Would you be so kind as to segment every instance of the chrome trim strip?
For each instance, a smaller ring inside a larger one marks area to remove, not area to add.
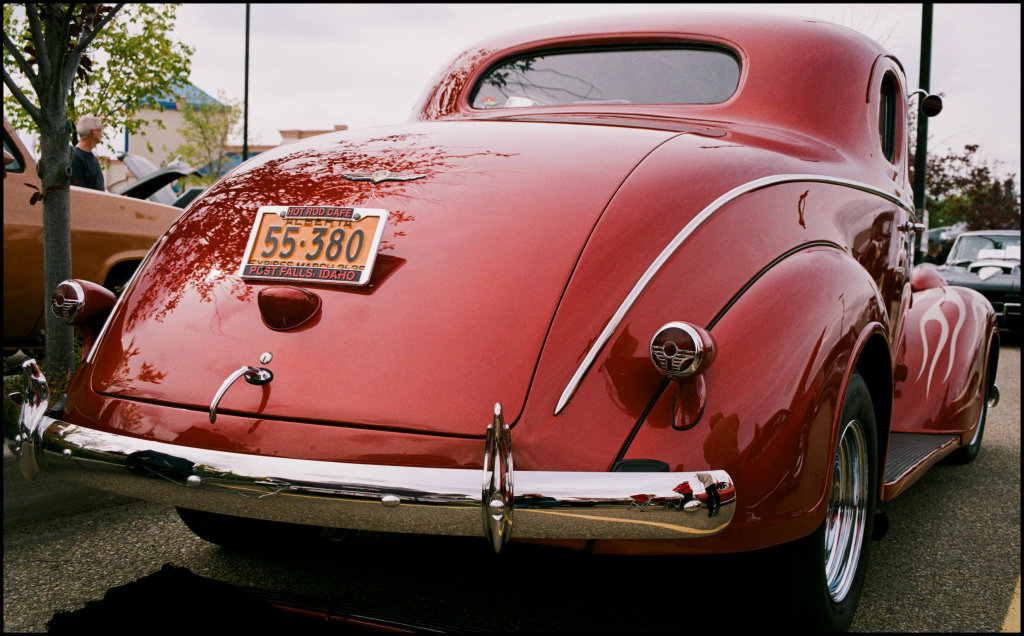
[[[49,403],[45,377],[33,375],[22,411],[22,430],[15,449],[26,477],[33,478],[44,470],[87,485],[155,502],[237,516],[332,527],[427,534],[489,537],[493,543],[503,543],[510,537],[568,539],[680,539],[713,535],[727,528],[736,510],[736,490],[728,473],[719,470],[667,473],[515,471],[516,494],[512,494],[512,461],[507,427],[496,412],[492,456],[491,471],[499,470],[497,491],[489,486],[487,469],[435,468],[358,464],[273,457],[186,447],[95,430],[57,420],[45,414]]]
[[[562,393],[553,415],[558,415],[566,405],[601,350],[639,296],[663,265],[691,234],[717,210],[738,197],[767,187],[786,183],[801,182],[816,182],[848,187],[879,196],[903,208],[916,218],[912,205],[893,194],[884,191],[871,185],[841,178],[810,174],[788,174],[768,176],[751,181],[736,187],[722,195],[706,207],[686,225],[662,251],[636,283],[596,340]]]

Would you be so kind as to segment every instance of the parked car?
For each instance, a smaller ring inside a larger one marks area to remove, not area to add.
[[[929,229],[926,235],[927,240],[923,242],[923,252],[921,262],[926,263],[940,264],[944,263],[957,236],[967,228],[965,223],[961,222],[953,225]]]
[[[6,120],[4,124],[3,250],[4,274],[3,345],[5,350],[38,346],[44,321],[43,313],[50,290],[44,290],[43,274],[42,203],[29,201],[40,186],[34,160]],[[168,228],[182,209],[71,185],[71,225],[72,275],[94,281],[112,290],[118,289],[125,284],[157,238]],[[156,186],[168,183],[189,172],[181,168],[160,176]]]
[[[943,266],[939,269],[947,284],[971,288],[985,296],[992,304],[1002,329],[1021,332],[1021,230],[966,231],[958,236]]]
[[[142,198],[184,209],[202,191],[202,187],[191,187],[179,194],[169,185],[183,177],[200,172],[192,167],[179,156],[159,169],[144,157],[124,152],[120,157],[136,181],[116,193],[135,198]]]
[[[203,193],[159,241],[120,300],[87,280],[68,281],[54,293],[54,307],[84,333],[87,351],[60,412],[51,411],[48,384],[35,364],[26,362],[19,458],[27,477],[47,470],[126,494],[171,504],[198,536],[225,545],[295,540],[316,526],[485,537],[497,551],[511,538],[631,555],[762,552],[777,565],[737,576],[766,576],[765,593],[785,592],[777,615],[836,630],[850,625],[863,582],[877,504],[898,496],[939,460],[971,461],[980,449],[988,404],[995,402],[999,338],[992,306],[973,290],[945,285],[934,269],[913,267],[914,210],[907,166],[908,87],[901,64],[873,41],[841,26],[788,18],[681,15],[576,23],[495,38],[457,56],[426,90],[406,125],[331,133],[269,150],[241,165]]]

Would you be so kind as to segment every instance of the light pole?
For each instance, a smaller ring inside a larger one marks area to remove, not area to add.
[[[243,138],[242,161],[248,160],[248,102],[249,80],[249,43],[250,21],[250,3],[245,3],[245,33],[244,92],[243,117]]]
[[[927,141],[928,117],[924,113],[922,107],[924,100],[920,99],[918,108],[916,153],[915,158],[914,203],[919,222],[924,225],[925,232],[918,236],[918,252],[927,249],[926,236],[929,223],[925,197],[927,161]],[[922,5],[922,25],[919,86],[927,96],[930,87],[930,61],[933,5],[929,2]]]

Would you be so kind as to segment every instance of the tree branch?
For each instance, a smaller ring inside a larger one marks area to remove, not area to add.
[[[68,57],[61,76],[62,85],[70,89],[78,72],[79,66],[84,53],[95,38],[112,19],[124,5],[122,2],[109,11],[105,15],[94,29],[88,29],[82,23],[82,34],[74,48],[68,53]],[[72,5],[68,11],[73,11],[76,5]],[[65,21],[65,27],[70,24],[71,20]]]
[[[39,5],[35,3],[26,3],[25,8],[31,36],[31,41],[37,46],[34,46],[36,59],[41,73],[48,74],[51,70],[52,62],[46,48],[46,41],[43,28],[39,20]],[[39,88],[30,77],[34,87],[38,92]]]
[[[49,62],[51,75],[42,77],[55,77],[62,80],[62,71],[67,65],[66,57],[69,39],[69,27],[73,17],[76,5],[44,4],[42,10],[51,13],[44,17],[44,33],[46,40],[46,49],[50,55]]]
[[[36,75],[31,66],[18,49],[16,44],[5,31],[3,34],[3,46],[12,57],[16,65],[26,76],[31,82]]]
[[[60,27],[57,46],[61,49],[59,52],[60,56],[58,64],[58,68],[64,69],[67,65],[68,46],[70,42],[70,26],[75,19],[75,15],[78,5],[74,3],[64,5],[64,10],[60,13],[59,23]],[[77,61],[74,66],[77,67]]]
[[[125,3],[120,3],[114,6],[93,30],[88,30],[83,27],[83,31],[84,35],[80,38],[72,53],[82,55],[94,39],[125,5]]]
[[[3,69],[3,81],[4,83],[18,102],[35,122],[38,127],[42,119],[42,113],[28,98],[10,75],[6,69]]]
[[[63,15],[60,21],[60,31],[59,44],[61,60],[58,67],[60,71],[58,77],[62,93],[69,94],[83,54],[77,47],[69,50],[70,42],[70,27],[72,22],[76,20],[75,14],[79,4],[69,4],[65,6]]]

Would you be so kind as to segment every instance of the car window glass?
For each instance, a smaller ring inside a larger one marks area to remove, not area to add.
[[[5,166],[7,172],[16,173],[24,172],[24,165],[20,154],[11,141],[5,132],[3,141],[4,143],[4,151],[15,159],[13,162]]]
[[[993,258],[997,257],[1008,258],[1019,258],[1021,241],[1020,235],[962,235],[957,241],[947,259],[948,264],[974,261],[983,258]]]
[[[711,48],[664,48],[557,52],[523,56],[504,62],[488,71],[477,83],[470,103],[476,109],[543,105],[614,104],[711,104],[725,101],[734,93],[739,83],[740,67],[738,59],[727,51]]]
[[[892,75],[887,73],[883,79],[881,89],[879,124],[880,140],[884,156],[890,161],[894,160],[896,143],[896,123],[897,85]]]

